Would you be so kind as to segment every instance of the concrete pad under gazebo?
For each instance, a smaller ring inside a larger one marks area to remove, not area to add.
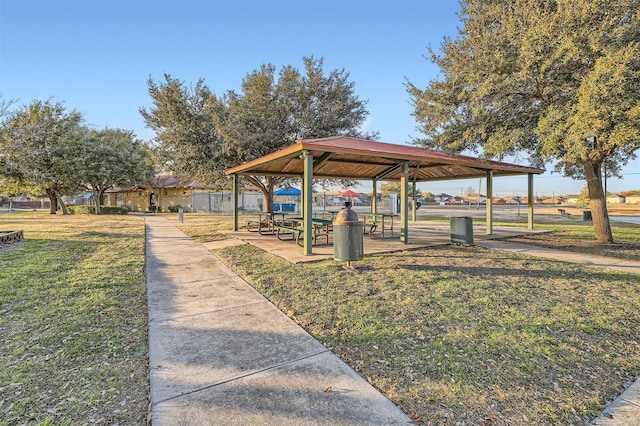
[[[372,239],[367,236],[364,237],[364,256],[413,250],[424,248],[447,245],[451,244],[451,236],[448,224],[442,221],[420,221],[412,224],[411,231],[412,237],[410,242],[401,242],[398,236],[390,238],[379,238]],[[272,235],[265,235],[241,229],[233,232],[226,232],[227,236],[234,238],[234,244],[240,244],[247,243],[294,263],[315,262],[334,258],[333,243],[332,239],[328,244],[313,245],[313,255],[308,255],[302,252],[299,245],[293,240],[282,241]],[[492,234],[483,233],[486,227],[482,225],[474,225],[474,245],[482,246],[486,242],[511,237],[540,233],[547,233],[547,230],[533,230],[511,227],[495,227]],[[227,239],[222,242],[213,242],[204,244],[209,250],[230,244]]]
[[[301,140],[291,146],[229,169],[224,172],[234,178],[234,231],[238,231],[238,176],[282,176],[302,179],[302,201],[303,231],[306,235],[312,235],[312,183],[314,178],[369,180],[373,181],[372,213],[376,213],[377,181],[400,181],[400,243],[409,244],[409,211],[408,204],[410,183],[414,192],[418,182],[476,178],[487,178],[486,235],[493,234],[492,188],[494,177],[528,175],[528,229],[533,230],[533,175],[545,173],[542,169],[460,155],[450,155],[442,152],[415,147],[340,136],[320,139]],[[312,240],[304,238],[303,255],[313,255]]]

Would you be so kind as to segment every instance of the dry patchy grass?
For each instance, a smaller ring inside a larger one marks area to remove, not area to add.
[[[588,422],[640,374],[639,322],[635,313],[640,307],[640,280],[637,276],[603,271],[594,268],[485,250],[477,247],[445,247],[367,257],[352,273],[333,262],[295,266],[250,245],[222,250],[218,255],[290,316],[337,353],[421,424],[580,424]],[[518,239],[518,241],[575,251],[583,251],[638,260],[640,227],[616,223],[613,232],[619,244],[596,248],[590,224],[550,223],[544,225],[554,233]],[[201,216],[199,226],[212,230],[214,226]],[[232,227],[229,219],[218,231]]]
[[[474,247],[444,247],[367,257],[351,272],[334,262],[294,265],[250,245],[222,250],[217,254],[281,309],[333,350],[421,424],[469,425],[514,424],[585,424],[640,374],[639,321],[637,313],[640,308],[640,277],[607,272],[583,266],[532,258]]]
[[[30,213],[0,216],[0,229],[24,229],[25,243],[7,246],[0,253],[0,425],[35,424],[145,424],[148,410],[147,314],[144,278],[144,226],[142,218],[131,216],[101,216],[77,215],[69,216]]]
[[[311,333],[324,342],[417,421],[424,424],[585,424],[640,374],[639,322],[640,282],[636,276],[472,247],[445,247],[364,258],[352,272],[332,261],[297,266],[249,245],[221,250],[216,254]],[[0,251],[0,424],[73,424],[93,422],[142,424],[147,414],[146,312],[144,282],[144,230],[140,216],[58,216],[27,214],[0,217],[0,229],[25,229],[26,243]],[[189,213],[180,228],[200,242],[221,240],[232,226],[231,216]],[[553,234],[545,235],[542,242],[522,240],[570,250],[589,246],[588,228],[567,229],[564,223]],[[636,248],[640,239],[637,228],[620,229],[615,225],[616,238]],[[166,215],[167,219],[177,221],[177,215]]]
[[[612,226],[615,242],[611,244],[596,245],[593,229],[590,225],[574,225],[570,224],[554,225],[542,225],[539,227],[553,230],[553,233],[532,235],[508,239],[511,241],[575,252],[594,254],[628,260],[640,261],[640,225],[619,222],[615,222]]]
[[[188,235],[192,237],[195,241],[202,243],[223,240],[229,238],[224,234],[233,228],[233,217],[227,214],[197,213],[184,213],[184,223],[178,222],[178,216],[174,214],[165,215],[165,217],[171,221],[175,221],[179,228]],[[240,223],[245,224],[248,219],[257,219],[259,215],[253,215],[249,214],[241,216]]]

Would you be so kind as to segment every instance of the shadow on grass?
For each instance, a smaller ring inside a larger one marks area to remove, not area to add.
[[[606,282],[613,277],[621,279],[629,278],[633,280],[636,279],[640,282],[640,278],[633,274],[611,271],[604,271],[600,268],[583,265],[578,266],[568,263],[558,268],[558,261],[552,260],[536,260],[536,265],[542,265],[547,264],[549,268],[515,269],[504,267],[468,266],[418,265],[410,264],[399,264],[398,267],[408,271],[422,271],[459,272],[471,277],[480,277],[487,276],[505,278],[513,277],[538,278],[546,277],[557,278],[565,278],[568,272],[572,273],[576,277],[588,276],[589,279],[598,280]]]

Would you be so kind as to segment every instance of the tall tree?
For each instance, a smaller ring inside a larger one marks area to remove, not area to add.
[[[104,202],[104,194],[106,190],[114,186],[126,186],[145,185],[153,178],[154,169],[151,163],[148,149],[135,136],[131,131],[109,128],[101,130],[87,130],[78,154],[82,162],[78,172],[79,182],[92,191],[96,214],[101,214],[101,206]]]
[[[222,140],[213,124],[213,113],[209,101],[213,95],[202,79],[194,86],[188,87],[181,81],[165,74],[163,83],[157,83],[152,79],[148,78],[148,91],[154,106],[148,110],[141,107],[139,111],[148,127],[156,133],[154,152],[158,164],[176,174],[189,176],[211,185],[222,184],[224,165],[222,146]]]
[[[183,82],[165,74],[163,83],[158,84],[151,79],[148,80],[149,92],[153,102],[152,109],[139,109],[147,126],[156,132],[157,151],[169,169],[175,173],[193,176],[212,184],[219,183],[225,169],[256,158],[287,146],[301,139],[343,135],[362,137],[375,137],[360,131],[367,115],[366,104],[355,95],[355,84],[348,81],[349,74],[343,70],[335,70],[325,76],[322,59],[303,58],[305,66],[305,74],[291,66],[283,67],[277,75],[274,65],[264,65],[246,76],[242,83],[241,92],[229,91],[216,97],[200,79],[194,87],[187,87]],[[290,184],[287,180],[279,177],[255,177],[246,178],[263,192],[265,199],[264,208],[271,212],[273,191],[277,186]]]
[[[7,114],[10,110],[10,109],[16,102],[16,100],[8,100],[4,99],[4,95],[1,91],[0,94],[0,118]]]
[[[461,27],[458,38],[444,40],[441,54],[429,49],[431,60],[441,68],[442,78],[431,81],[424,91],[408,81],[407,87],[415,106],[414,115],[425,136],[416,143],[453,152],[468,150],[484,153],[487,157],[502,157],[528,151],[532,164],[539,166],[547,162],[555,162],[557,170],[573,178],[586,178],[597,243],[613,242],[602,182],[602,166],[606,158],[609,175],[619,175],[619,168],[635,157],[640,143],[640,0],[509,0],[500,2],[489,0],[461,0]]]
[[[68,111],[59,103],[36,100],[8,114],[3,123],[0,132],[0,156],[2,160],[2,174],[29,186],[37,186],[43,188],[51,202],[50,213],[55,214],[59,205],[64,215],[68,213],[61,197],[77,185],[77,158],[78,144],[83,129],[81,125],[83,119],[81,114],[76,111]]]
[[[303,59],[305,74],[291,66],[284,66],[277,75],[274,65],[265,65],[249,74],[242,82],[242,93],[230,91],[220,98],[215,98],[216,112],[216,127],[225,140],[226,167],[232,166],[254,159],[290,145],[301,139],[319,138],[339,135],[370,138],[376,136],[365,134],[361,129],[368,114],[365,101],[360,100],[355,93],[355,83],[349,81],[349,73],[344,70],[333,70],[326,76],[323,67],[323,60],[307,57]],[[285,178],[274,176],[251,176],[246,179],[262,191],[265,198],[264,206],[267,211],[272,211],[273,191],[275,187],[289,184]]]

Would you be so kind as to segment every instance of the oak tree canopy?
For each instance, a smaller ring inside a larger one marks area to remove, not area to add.
[[[408,81],[407,88],[414,104],[414,116],[424,137],[414,141],[424,146],[443,149],[449,152],[472,151],[488,157],[500,158],[528,153],[531,164],[538,167],[550,162],[567,177],[586,179],[597,243],[613,242],[602,182],[602,165],[607,160],[607,173],[614,176],[640,150],[640,0],[506,0],[461,0],[461,25],[457,38],[448,38],[443,41],[440,53],[430,47],[429,57],[440,69],[441,75],[422,89]]]

